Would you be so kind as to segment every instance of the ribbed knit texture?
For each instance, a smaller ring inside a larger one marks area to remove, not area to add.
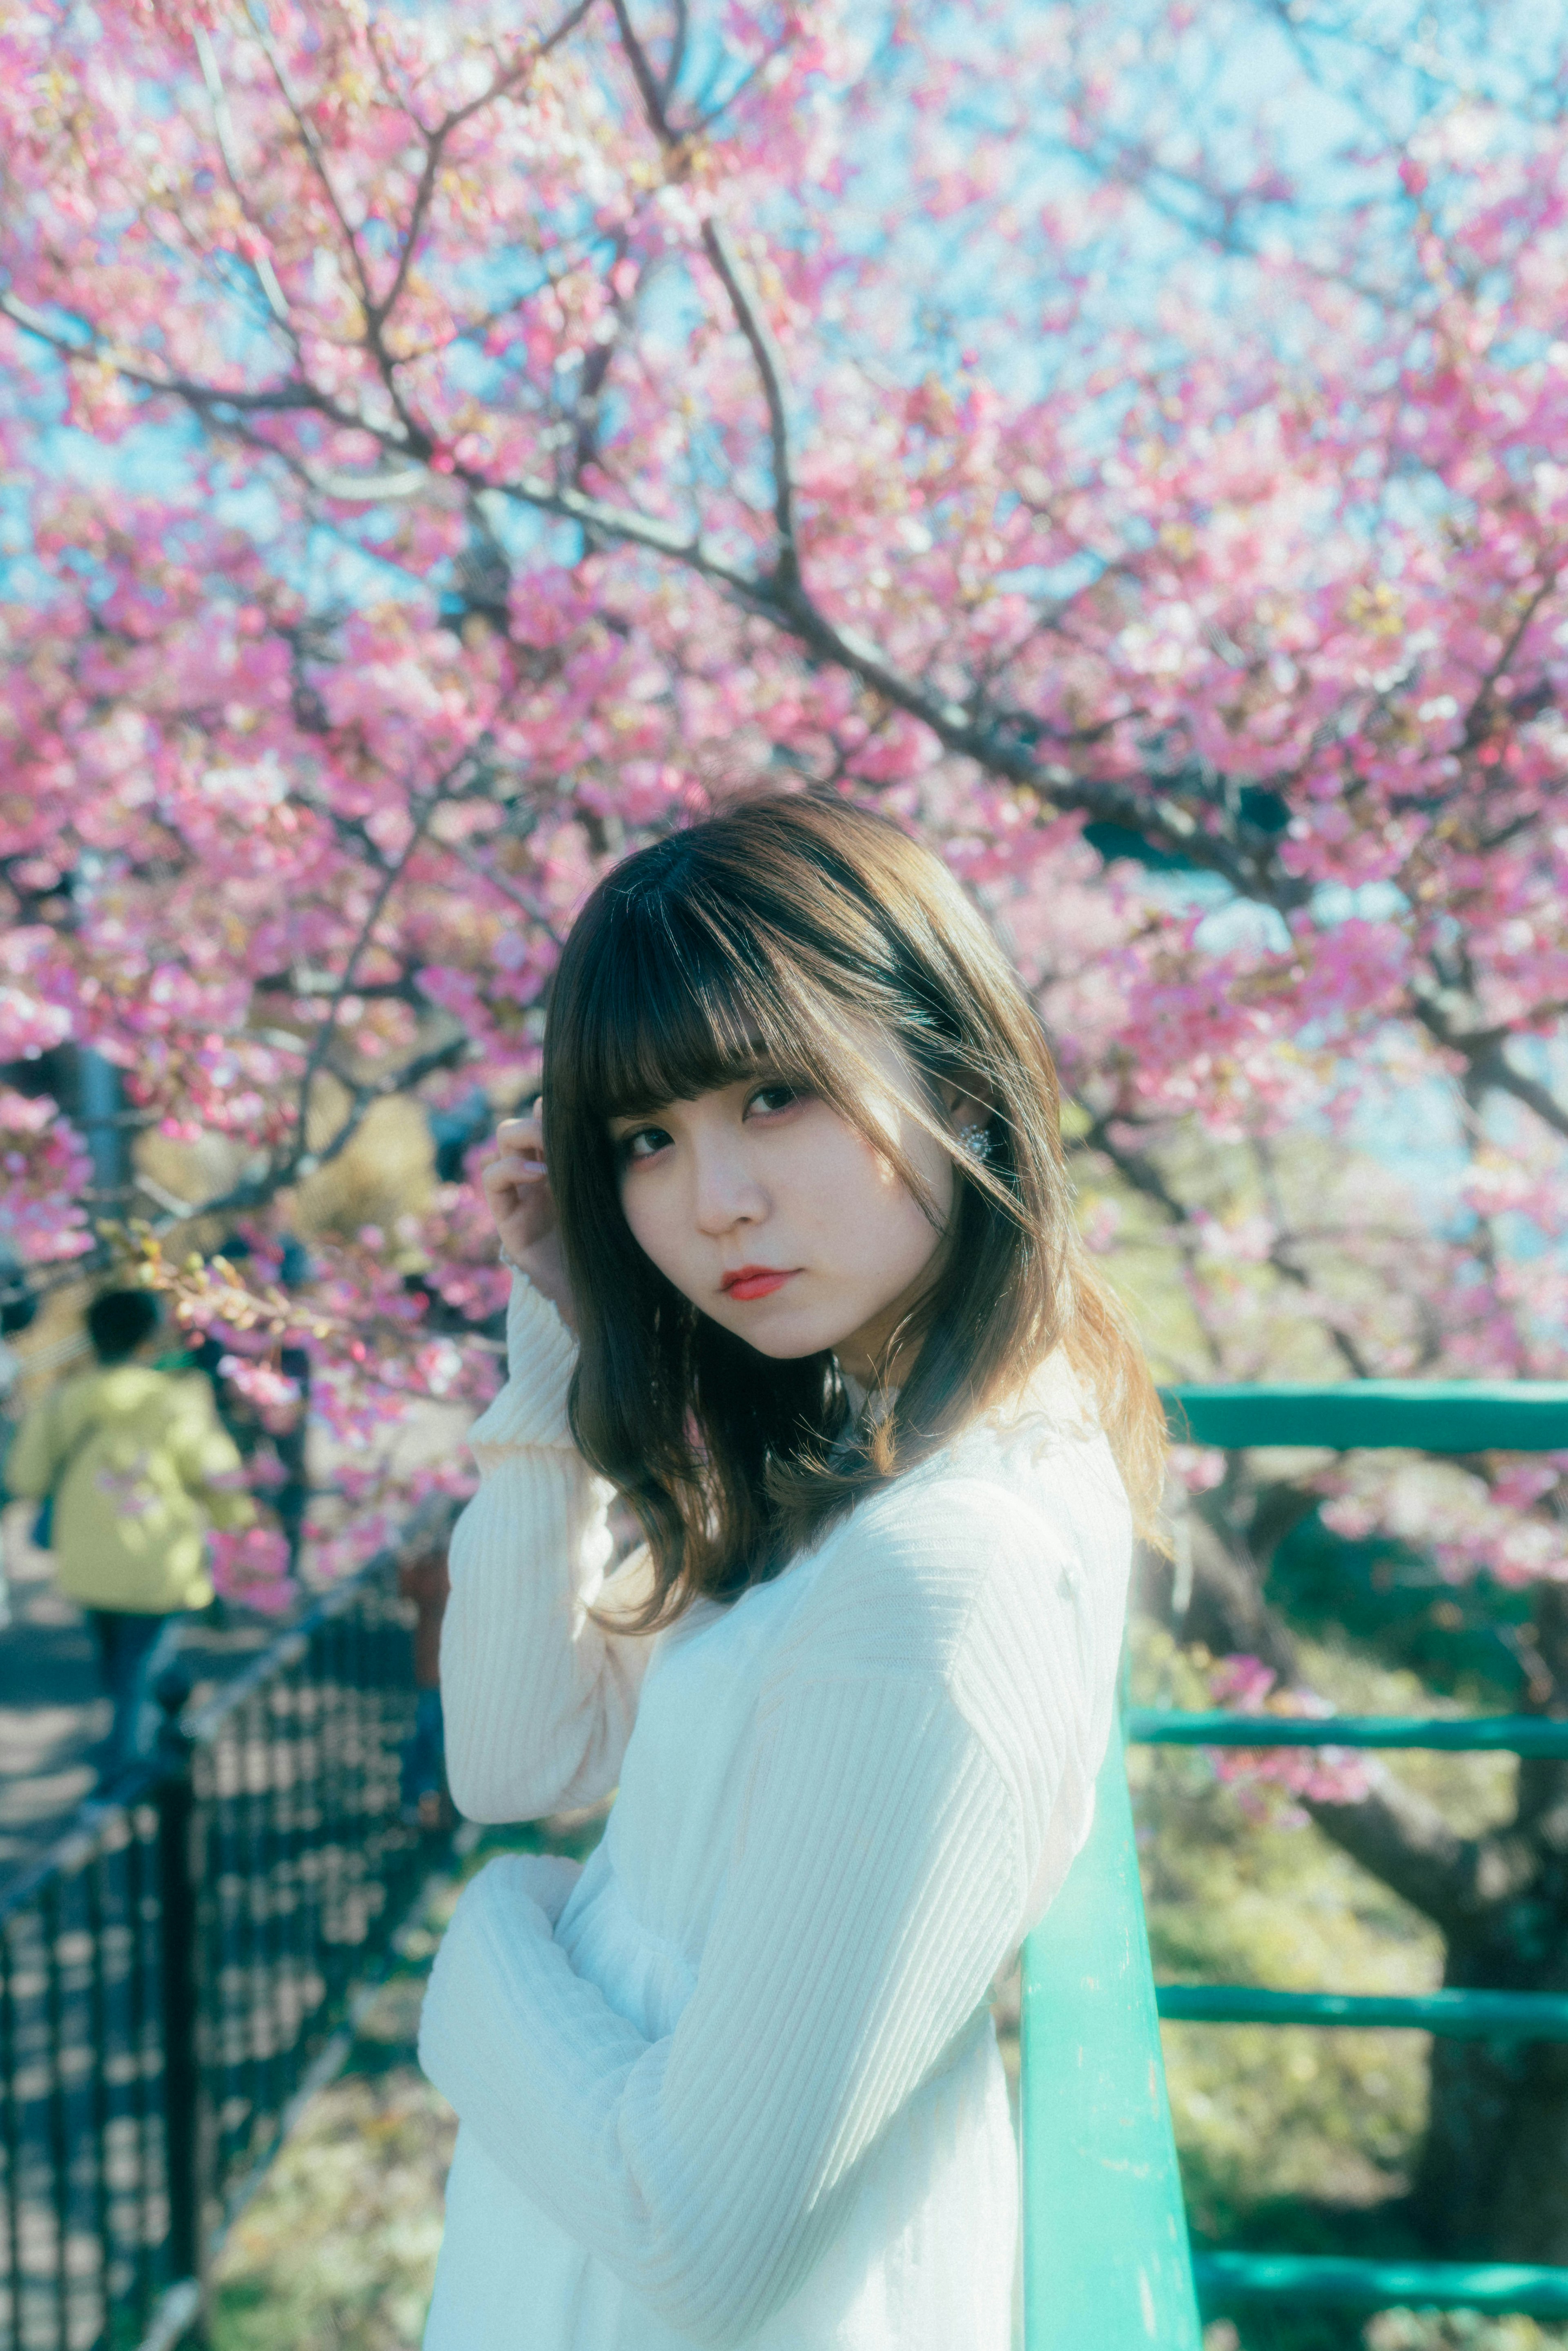
[[[518,1282],[509,1330],[513,1379],[473,1434],[484,1479],[457,1531],[443,1659],[452,1784],[460,1808],[486,1819],[529,1817],[621,1785],[605,1841],[581,1876],[535,1858],[493,1862],[465,1891],[439,1953],[425,2001],[420,2055],[463,2123],[428,2351],[633,2351],[681,2343],[815,2351],[1004,2351],[1013,2217],[988,1992],[1082,1844],[1109,1722],[1130,1547],[1125,1505],[1103,1439],[1074,1420],[1070,1384],[1052,1374],[1010,1427],[981,1426],[862,1508],[780,1577],[725,1609],[706,1602],[655,1643],[603,1634],[585,1614],[608,1557],[604,1494],[569,1445],[562,1409],[571,1344],[551,1309]]]
[[[442,1665],[448,1777],[458,1807],[476,1822],[517,1821],[594,1801],[614,1787],[632,1726],[650,1643],[604,1635],[586,1612],[601,1596],[612,1547],[606,1519],[611,1489],[590,1473],[570,1440],[565,1405],[576,1346],[555,1309],[524,1280],[516,1279],[508,1317],[509,1381],[470,1432],[469,1442],[482,1474],[479,1490],[458,1521],[450,1549],[451,1593],[443,1625]]]

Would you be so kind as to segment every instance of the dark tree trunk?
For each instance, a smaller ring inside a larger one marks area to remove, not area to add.
[[[1415,2183],[1415,2216],[1433,2254],[1439,2256],[1568,2264],[1568,2044],[1547,2043],[1484,2043],[1434,2040],[1431,2062],[1429,2122]],[[1568,1933],[1561,1922],[1535,1967],[1521,1966],[1517,1948],[1487,1931],[1450,1938],[1445,1980],[1449,1986],[1525,1991],[1563,1991],[1568,1979]]]
[[[1433,2047],[1429,2128],[1416,2182],[1416,2212],[1428,2240],[1455,2254],[1568,2264],[1568,2043],[1437,2043]],[[1445,1980],[1449,1986],[1554,1992],[1568,1991],[1568,1763],[1531,1760],[1520,1767],[1516,1813],[1508,1830],[1484,1842],[1469,1913],[1448,1927]],[[1568,1596],[1553,1585],[1540,1592],[1531,1625],[1531,1694],[1537,1705],[1557,1712],[1568,1686]]]

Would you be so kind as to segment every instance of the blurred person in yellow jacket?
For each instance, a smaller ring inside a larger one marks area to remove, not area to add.
[[[64,1382],[24,1421],[5,1467],[10,1491],[46,1502],[61,1592],[88,1613],[97,1641],[114,1720],[99,1765],[102,1784],[112,1781],[149,1748],[157,1718],[150,1696],[157,1676],[171,1658],[191,1612],[208,1606],[214,1595],[204,1554],[207,1528],[245,1526],[255,1513],[248,1493],[228,1483],[241,1471],[240,1453],[217,1419],[209,1383],[202,1376],[156,1370],[149,1361],[161,1320],[155,1300],[143,1290],[122,1290],[99,1295],[86,1319],[97,1366]]]

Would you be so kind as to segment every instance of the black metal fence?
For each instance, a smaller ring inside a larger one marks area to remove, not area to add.
[[[8,2351],[124,2351],[182,2341],[199,2315],[204,2265],[343,2026],[352,1986],[379,1959],[439,1853],[400,1815],[399,1749],[413,1726],[414,1697],[409,1637],[384,1560],[323,1599],[204,1708],[181,1717],[174,1691],[162,1758],[106,1808],[90,1812],[0,1897],[0,2344]]]

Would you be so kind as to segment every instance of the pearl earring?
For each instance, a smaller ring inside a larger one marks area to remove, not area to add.
[[[988,1127],[978,1124],[974,1124],[960,1130],[957,1139],[962,1149],[976,1162],[983,1163],[988,1159],[992,1147],[992,1139]]]

